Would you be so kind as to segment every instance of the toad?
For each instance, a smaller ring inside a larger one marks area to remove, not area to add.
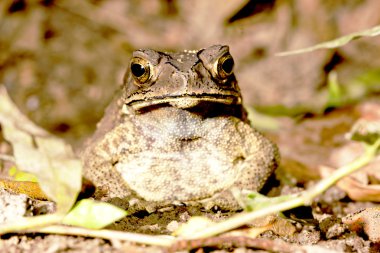
[[[98,124],[96,132],[88,142],[81,155],[84,165],[84,176],[92,181],[104,200],[123,199],[129,204],[129,210],[152,210],[171,205],[199,205],[207,209],[217,207],[223,210],[236,210],[241,208],[230,192],[233,187],[243,190],[257,191],[261,189],[268,178],[278,165],[279,155],[277,147],[260,133],[251,127],[242,103],[242,95],[233,71],[234,61],[227,46],[215,45],[205,49],[175,53],[166,53],[148,49],[134,51],[119,97],[115,99],[107,109],[103,118]]]

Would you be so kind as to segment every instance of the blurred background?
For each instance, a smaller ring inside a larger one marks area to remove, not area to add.
[[[90,134],[121,82],[132,51],[141,48],[150,48],[167,51],[204,48],[214,44],[228,44],[236,63],[235,71],[243,93],[244,103],[261,111],[276,115],[289,114],[293,116],[323,110],[326,103],[328,76],[333,70],[341,87],[353,87],[360,99],[370,96],[380,96],[380,37],[360,39],[336,50],[320,50],[295,56],[279,57],[274,54],[284,51],[302,48],[380,24],[380,0],[233,0],[229,1],[211,0],[80,0],[0,0],[0,83],[5,84],[11,96],[23,112],[43,127],[75,144]]]

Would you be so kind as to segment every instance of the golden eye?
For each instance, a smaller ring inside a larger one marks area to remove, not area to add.
[[[218,76],[222,79],[224,79],[231,75],[233,73],[234,61],[231,55],[230,54],[226,54],[219,58],[219,59],[217,63],[217,72]]]
[[[135,80],[140,83],[144,83],[148,81],[150,79],[151,75],[151,66],[150,62],[146,60],[141,58],[136,57],[132,59],[131,62],[130,66],[131,72]]]

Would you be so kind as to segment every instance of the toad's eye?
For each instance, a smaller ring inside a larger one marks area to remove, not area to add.
[[[231,55],[230,54],[226,54],[219,58],[219,59],[217,63],[217,71],[218,75],[221,79],[225,79],[226,78],[232,74],[234,65],[234,61]]]
[[[150,79],[151,75],[151,65],[147,60],[140,58],[136,57],[132,59],[131,62],[130,66],[131,72],[135,80],[140,83],[144,83],[146,82]]]

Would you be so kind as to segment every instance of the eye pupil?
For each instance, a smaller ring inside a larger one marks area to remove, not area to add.
[[[131,65],[131,70],[134,76],[139,77],[143,76],[146,72],[146,70],[144,66],[140,64],[135,63]]]
[[[231,74],[231,73],[233,69],[234,64],[234,60],[230,57],[231,58],[227,58],[222,64],[222,68],[227,74]]]
[[[232,57],[229,53],[228,53],[219,58],[219,59],[216,66],[215,71],[220,79],[224,80],[229,77],[233,73],[234,61]]]

